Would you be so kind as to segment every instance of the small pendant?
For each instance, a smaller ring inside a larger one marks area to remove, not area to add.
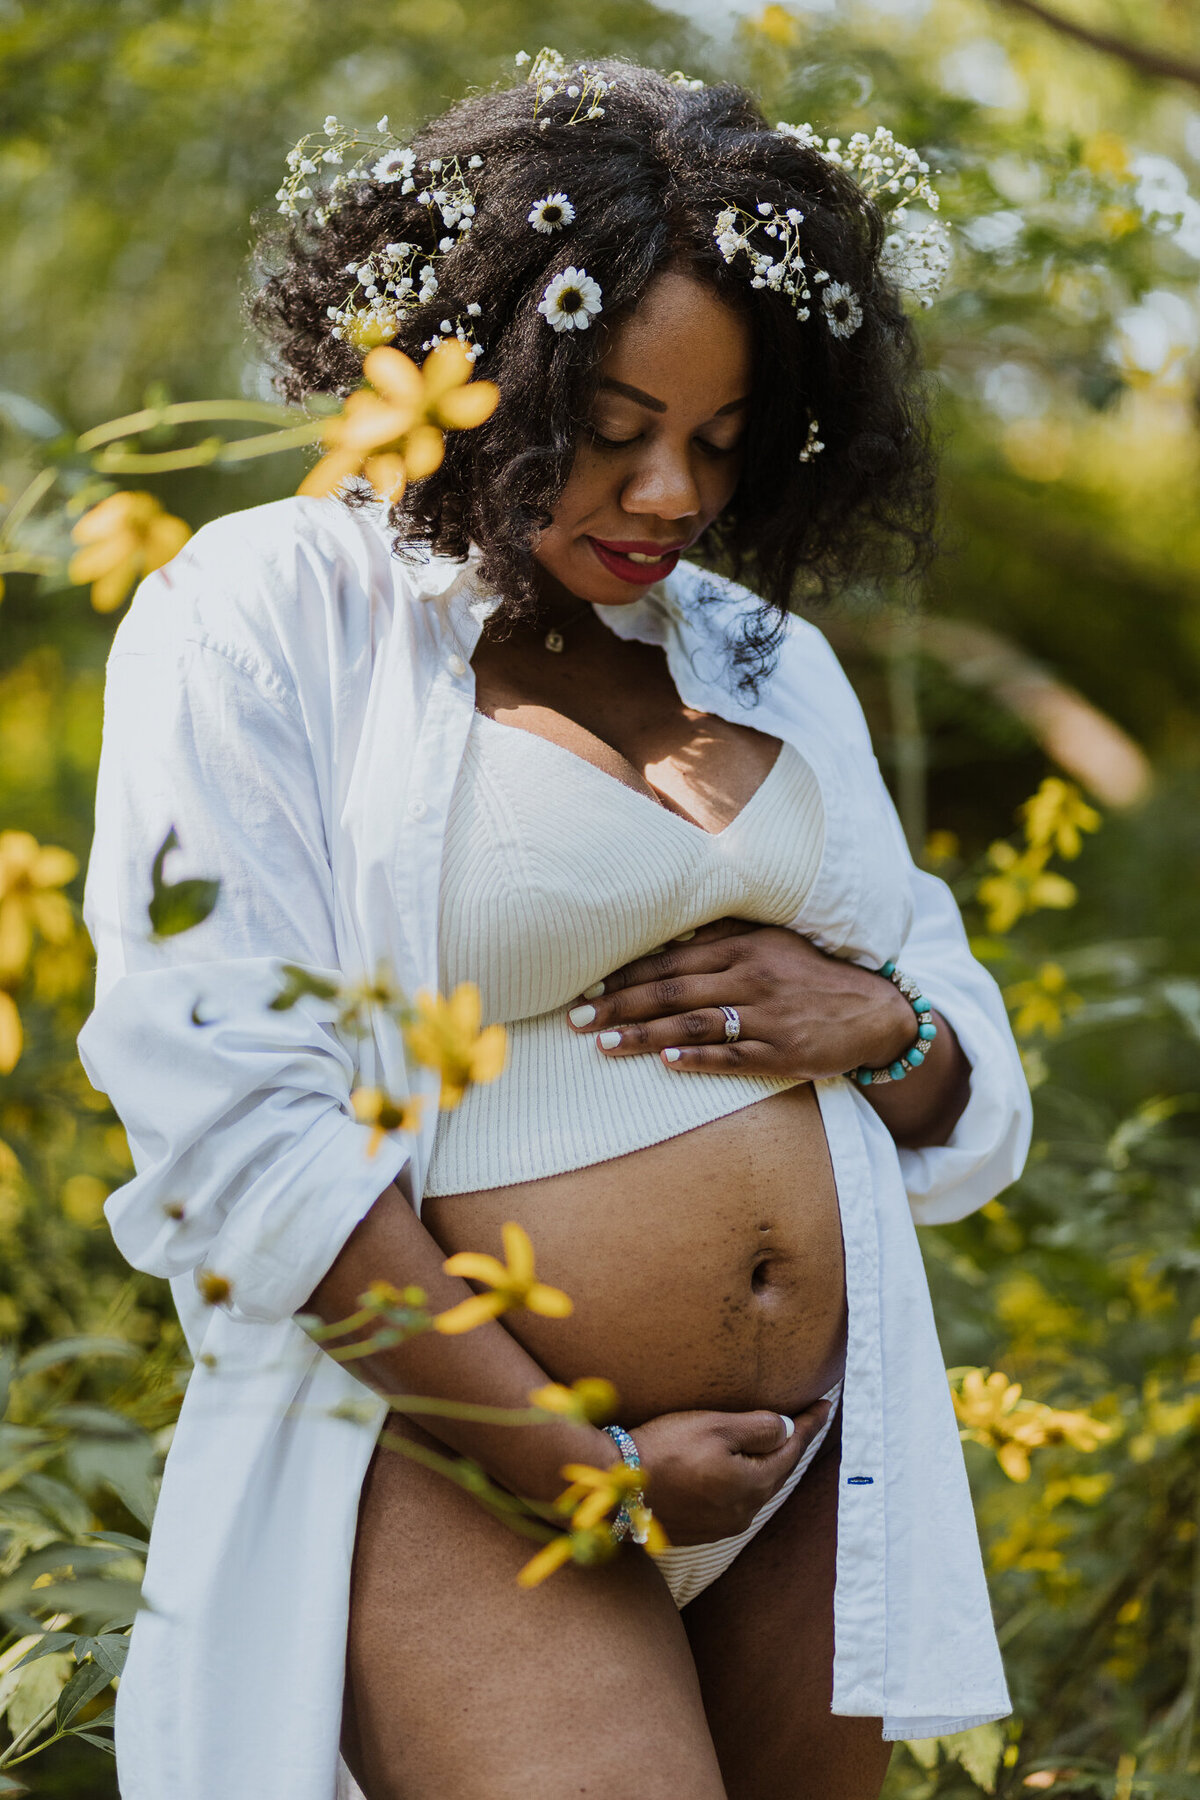
[[[552,629],[545,635],[544,642],[546,649],[554,653],[562,653],[565,647],[565,641],[561,632],[557,629]]]

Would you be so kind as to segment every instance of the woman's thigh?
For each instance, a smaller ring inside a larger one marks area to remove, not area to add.
[[[729,1800],[874,1800],[883,1785],[892,1747],[881,1739],[881,1721],[832,1715],[833,1609],[841,1431],[836,1431],[792,1495],[725,1573],[682,1611]]]
[[[369,1800],[560,1800],[590,1794],[619,1800],[726,1800],[686,1635],[663,1581],[646,1557],[627,1553],[595,1570],[569,1565],[533,1591],[518,1588],[514,1575],[538,1546],[518,1537],[464,1492],[393,1450],[375,1453],[362,1493],[352,1577],[344,1754]],[[416,1426],[407,1428],[416,1441],[433,1444]]]

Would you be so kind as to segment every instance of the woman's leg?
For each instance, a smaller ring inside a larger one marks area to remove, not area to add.
[[[729,1800],[877,1800],[893,1748],[880,1738],[881,1720],[832,1716],[833,1608],[841,1429],[835,1427],[817,1459],[784,1505],[718,1580],[684,1608],[681,1616],[686,1627]]]
[[[353,1567],[347,1667],[346,1759],[369,1800],[569,1800],[585,1794],[611,1800],[726,1800],[683,1625],[660,1576],[645,1555],[625,1554],[596,1570],[569,1565],[532,1592],[518,1588],[513,1577],[538,1546],[516,1536],[458,1488],[393,1451],[377,1450],[364,1484]],[[433,1444],[416,1426],[405,1425],[408,1436]]]

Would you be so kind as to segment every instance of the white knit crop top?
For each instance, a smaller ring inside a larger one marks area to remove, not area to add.
[[[469,1088],[458,1108],[440,1114],[425,1192],[444,1195],[509,1185],[609,1160],[741,1109],[796,1082],[761,1075],[675,1073],[654,1053],[612,1058],[597,1049],[594,1032],[573,1030],[565,1014],[587,986],[678,934],[725,914],[782,925],[796,918],[818,870],[825,834],[819,787],[807,762],[785,742],[765,780],[729,826],[713,835],[553,742],[476,712],[452,797],[443,857],[439,925],[439,985],[446,994],[468,979],[480,988],[484,1022],[502,1021],[510,1033],[507,1067],[495,1082]]]

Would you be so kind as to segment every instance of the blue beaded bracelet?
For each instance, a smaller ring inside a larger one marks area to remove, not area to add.
[[[641,1469],[640,1456],[631,1435],[618,1425],[610,1424],[600,1428],[612,1439],[627,1466],[637,1470]],[[619,1542],[632,1532],[635,1542],[645,1542],[645,1530],[639,1531],[634,1528],[628,1500],[622,1500],[614,1519],[612,1528],[614,1539]],[[630,1496],[638,1506],[643,1503],[640,1489],[635,1496]]]
[[[874,1069],[864,1065],[846,1072],[847,1077],[864,1087],[904,1079],[906,1074],[920,1067],[924,1062],[937,1031],[929,1001],[923,996],[919,986],[897,969],[895,962],[889,960],[877,972],[892,981],[900,990],[913,1008],[918,1022],[917,1035],[912,1046],[898,1059],[885,1067]]]

